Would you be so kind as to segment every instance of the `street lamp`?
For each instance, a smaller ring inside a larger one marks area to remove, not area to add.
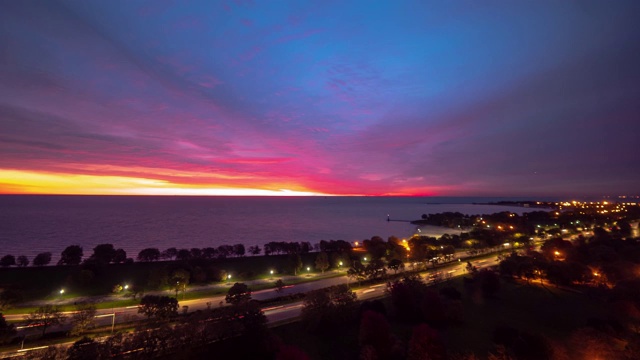
[[[367,261],[367,257],[364,257],[363,260],[366,261]]]
[[[63,289],[62,288],[59,292],[61,295],[64,294],[65,290]]]
[[[124,288],[126,291],[129,287],[129,285],[127,284],[126,285],[125,283]]]
[[[339,263],[339,267],[340,267],[344,264],[343,263],[341,260]]]

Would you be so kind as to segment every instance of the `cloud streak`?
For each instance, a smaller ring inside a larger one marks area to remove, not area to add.
[[[0,193],[59,192],[169,194],[289,194],[283,188],[302,194],[502,195],[511,196],[570,194],[580,196],[636,192],[640,177],[637,137],[640,111],[640,29],[634,16],[640,6],[632,0],[606,4],[593,0],[576,4],[543,1],[532,4],[505,2],[488,9],[441,3],[351,2],[347,4],[283,2],[271,3],[193,1],[186,5],[168,2],[72,1],[7,2],[0,4],[0,179]],[[110,188],[108,178],[119,184]]]

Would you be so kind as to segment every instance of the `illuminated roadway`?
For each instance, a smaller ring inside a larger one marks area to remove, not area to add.
[[[352,283],[346,275],[338,277],[328,278],[287,287],[278,292],[274,289],[268,289],[252,292],[252,299],[262,300],[320,289],[336,285]],[[96,325],[105,326],[133,320],[135,316],[140,316],[137,305],[110,309],[102,309],[97,311],[96,320]],[[303,305],[303,300],[283,305],[262,308],[270,324],[284,323],[295,320],[300,316]],[[466,260],[462,259],[460,261],[454,262],[421,272],[420,276],[429,283],[429,275],[435,271],[440,272],[444,281],[449,276],[456,277],[466,274]],[[199,299],[179,301],[180,311],[186,308],[189,312],[224,305],[226,296],[215,296]],[[354,291],[360,301],[375,299],[385,295],[386,284],[382,283],[358,289]],[[496,265],[498,261],[495,254],[490,254],[483,258],[474,260],[471,263],[479,269]],[[14,314],[4,316],[8,320],[23,320],[26,314]],[[22,332],[27,336],[40,332],[39,328],[27,329],[20,327],[17,329],[31,333]],[[71,325],[66,324],[59,328],[64,329]],[[69,311],[66,315],[72,315]]]

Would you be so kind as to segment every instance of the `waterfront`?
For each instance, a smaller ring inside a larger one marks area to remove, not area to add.
[[[468,214],[483,214],[505,211],[520,213],[540,209],[472,204],[501,200],[505,198],[376,197],[149,197],[127,196],[0,196],[0,243],[3,249],[2,254],[26,255],[30,258],[43,251],[51,251],[55,261],[65,247],[72,244],[82,245],[87,254],[98,243],[112,243],[117,248],[123,248],[130,257],[135,257],[140,250],[147,247],[156,247],[162,250],[170,247],[187,248],[242,243],[246,246],[262,245],[270,241],[307,241],[315,244],[321,240],[340,239],[350,241],[362,240],[376,235],[385,238],[392,235],[402,237],[411,236],[417,227],[406,222],[396,221],[387,222],[387,215],[396,220],[416,220],[423,214],[456,211]],[[422,229],[435,235],[447,230],[432,227]]]

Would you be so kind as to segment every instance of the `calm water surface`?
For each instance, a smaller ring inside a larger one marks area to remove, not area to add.
[[[96,244],[111,243],[126,250],[128,255],[134,258],[141,249],[148,247],[163,249],[170,247],[186,248],[215,246],[226,244],[262,245],[270,241],[307,241],[315,243],[325,239],[361,240],[376,235],[386,238],[392,235],[403,237],[413,234],[416,227],[406,222],[386,222],[388,213],[392,219],[411,220],[420,218],[421,214],[454,211],[470,214],[485,214],[508,210],[519,214],[533,209],[487,205],[474,205],[470,203],[503,200],[495,198],[349,197],[148,197],[125,196],[0,196],[0,254],[27,255],[30,259],[39,252],[51,251],[55,260],[67,245],[78,244],[84,247],[86,256]],[[441,229],[431,229],[435,234]]]

